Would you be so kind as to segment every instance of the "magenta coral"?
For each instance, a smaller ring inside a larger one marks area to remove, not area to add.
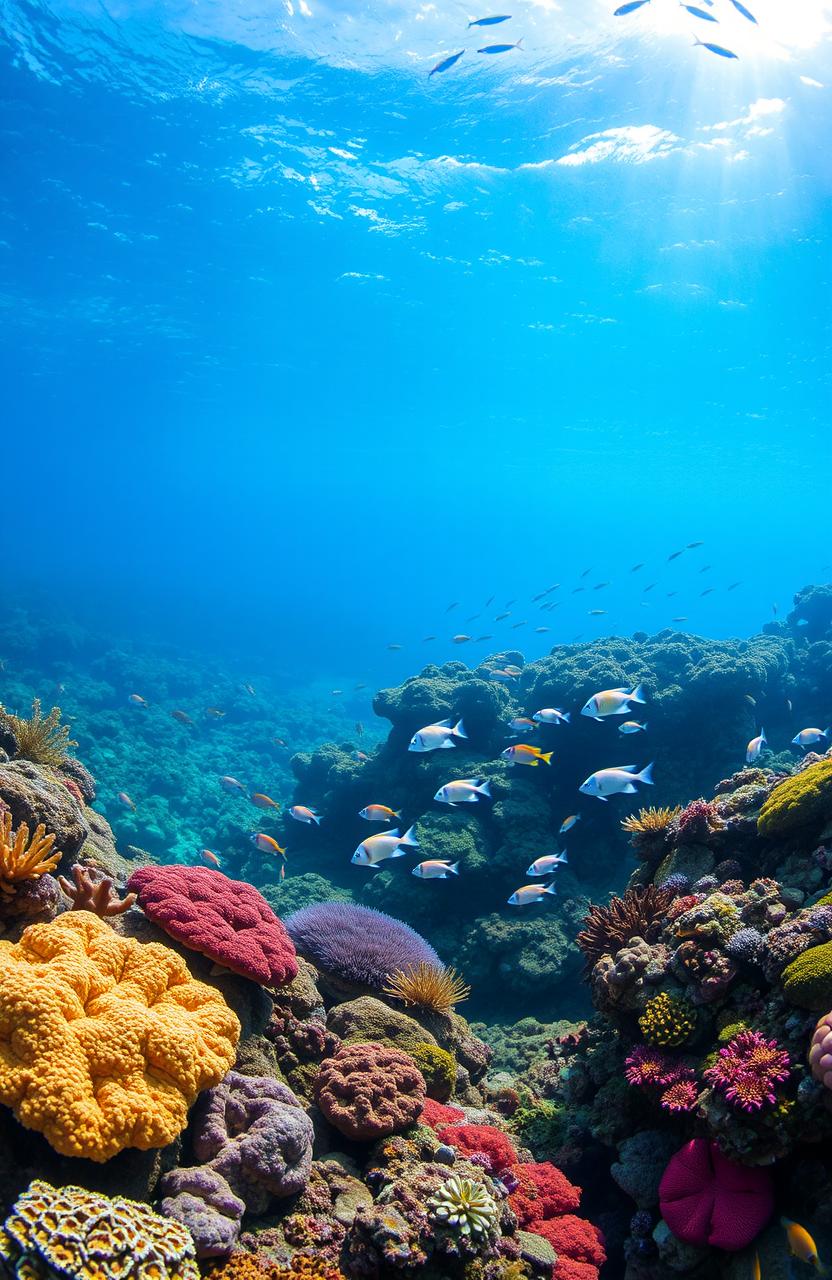
[[[824,1015],[818,1022],[813,1033],[809,1054],[809,1062],[813,1077],[828,1089],[832,1090],[832,1012]]]
[[[233,880],[212,868],[177,865],[147,865],[136,870],[129,879],[126,889],[137,894],[140,906],[147,916],[178,942],[204,955],[226,969],[267,986],[282,986],[297,975],[295,948],[284,927],[260,893],[249,883]]]
[[[657,1086],[666,1086],[688,1077],[688,1068],[661,1049],[651,1046],[637,1045],[632,1051],[625,1061],[625,1078],[630,1085],[642,1087]]]
[[[736,1164],[723,1155],[715,1144],[702,1137],[690,1141],[671,1158],[660,1183],[659,1196],[662,1217],[675,1236],[686,1243],[701,1247],[709,1245],[735,1253],[751,1243],[770,1219],[774,1208],[774,1194],[771,1173],[763,1167],[749,1167]]]
[[[717,1061],[703,1073],[707,1081],[722,1093],[731,1104],[739,1109],[750,1112],[760,1111],[766,1104],[774,1104],[776,1100],[775,1086],[787,1080],[791,1069],[788,1053],[777,1045],[776,1040],[768,1040],[758,1032],[746,1029],[720,1050]]]

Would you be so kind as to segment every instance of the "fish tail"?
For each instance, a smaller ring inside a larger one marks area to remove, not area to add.
[[[644,696],[642,684],[638,683],[628,695],[628,699],[637,703],[644,704],[646,700]]]
[[[544,888],[543,893],[555,896],[557,893],[556,885],[554,881],[552,881]]]
[[[465,730],[463,721],[461,718],[451,730],[453,736],[459,737],[465,739],[469,736]]]
[[[551,751],[547,753],[542,753],[538,756],[538,760],[544,761],[549,766],[551,763],[552,753]]]
[[[490,786],[490,782],[485,779],[476,789],[481,795],[489,798],[491,797]]]
[[[652,771],[654,766],[652,761],[640,772],[636,776],[640,782],[653,785]]]
[[[566,712],[562,714],[562,718],[566,723],[570,723],[571,719],[571,712]]]
[[[419,848],[419,841],[415,835],[414,826],[411,826],[400,839],[400,843],[408,846],[412,848]]]
[[[459,875],[459,870],[460,862],[458,861],[448,865],[447,869],[449,873],[455,875]]]
[[[521,51],[525,51],[523,48],[523,41],[524,37],[522,37],[515,43],[515,48]]]

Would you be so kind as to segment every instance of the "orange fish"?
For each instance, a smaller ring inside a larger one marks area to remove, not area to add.
[[[518,743],[501,752],[502,757],[508,760],[513,764],[522,764],[536,767],[540,762],[551,765],[552,751],[542,753],[541,749],[528,744]]]
[[[127,793],[122,791],[118,793],[117,798],[123,806],[135,812],[137,807],[135,803]]]
[[[275,854],[286,857],[286,849],[279,846],[278,842],[269,835],[262,833],[255,833],[250,836],[250,840],[254,844],[256,848],[262,852]]]
[[[219,857],[216,853],[209,849],[203,849],[200,855],[205,863],[212,866],[219,867],[221,864]]]
[[[814,1267],[819,1274],[824,1276],[828,1274],[826,1268],[819,1259],[816,1245],[810,1233],[800,1224],[782,1217],[780,1220],[785,1232],[791,1255]]]
[[[250,798],[253,804],[260,809],[280,809],[280,804],[264,793],[253,793]]]
[[[171,712],[171,716],[178,722],[184,725],[191,726],[195,724],[189,715],[183,711],[178,709]]]

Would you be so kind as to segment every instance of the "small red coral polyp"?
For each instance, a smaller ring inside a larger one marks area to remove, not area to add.
[[[675,1082],[665,1089],[660,1098],[660,1104],[662,1108],[672,1114],[681,1114],[688,1113],[695,1108],[698,1100],[698,1087],[692,1079],[682,1079]]]
[[[509,1166],[509,1172],[518,1185],[509,1196],[509,1202],[522,1228],[530,1223],[545,1221],[576,1209],[580,1202],[581,1191],[568,1180],[562,1172],[549,1162],[539,1163],[519,1163]]]
[[[734,1252],[740,1251],[752,1242],[769,1220],[774,1210],[774,1195],[772,1177],[768,1169],[759,1166],[749,1167],[736,1164],[723,1155],[715,1144],[702,1137],[690,1141],[671,1158],[660,1183],[659,1196],[662,1217],[675,1236],[684,1242],[701,1247],[708,1245]]]
[[[705,1079],[715,1088],[723,1093],[727,1101],[740,1110],[755,1112],[776,1102],[775,1085],[787,1080],[791,1071],[789,1054],[779,1047],[776,1040],[768,1040],[755,1030],[742,1031],[720,1051],[717,1061],[704,1072]]]
[[[492,1126],[469,1124],[446,1126],[437,1130],[437,1136],[442,1142],[452,1146],[464,1156],[483,1154],[487,1159],[489,1172],[493,1174],[499,1173],[517,1162],[517,1153],[512,1143],[506,1134]]]

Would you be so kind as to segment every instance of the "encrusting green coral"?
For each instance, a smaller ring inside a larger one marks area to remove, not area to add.
[[[446,1102],[453,1095],[456,1078],[456,1062],[452,1055],[441,1047],[425,1042],[414,1047],[409,1053],[425,1080],[428,1096],[440,1102]]]
[[[826,1011],[832,1004],[832,942],[827,942],[818,946],[812,947],[802,953],[785,968],[782,977],[784,995],[792,1004],[814,1011]]]
[[[32,703],[32,713],[28,719],[6,712],[0,708],[0,715],[9,726],[17,739],[19,756],[37,764],[59,767],[67,757],[70,748],[78,744],[70,738],[70,729],[61,723],[61,708],[53,707],[47,716],[42,715],[41,701],[36,697]]]
[[[647,1001],[644,1012],[639,1019],[639,1026],[646,1041],[651,1044],[664,1047],[678,1047],[689,1039],[696,1026],[696,1016],[692,1006],[685,999],[673,996],[663,992]]]
[[[783,781],[775,788],[763,805],[758,818],[758,833],[767,838],[791,836],[801,832],[809,832],[814,828],[820,829],[824,822],[832,819],[832,757],[825,757]]]

